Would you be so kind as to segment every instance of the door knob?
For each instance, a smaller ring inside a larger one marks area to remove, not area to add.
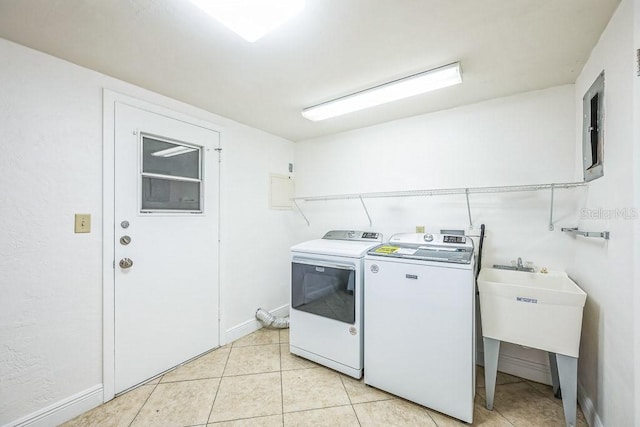
[[[123,269],[127,269],[129,268],[133,265],[133,261],[131,259],[127,258],[124,258],[119,261],[119,266]]]

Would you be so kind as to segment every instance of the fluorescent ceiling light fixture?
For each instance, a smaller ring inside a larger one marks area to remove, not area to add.
[[[184,154],[198,150],[195,148],[184,146],[176,146],[170,148],[158,151],[151,153],[152,156],[159,157],[171,157]]]
[[[254,42],[274,30],[304,9],[306,0],[191,0],[191,2],[212,17],[248,41]]]
[[[303,109],[302,115],[309,120],[318,121],[371,107],[390,102],[461,83],[462,75],[460,63],[456,62],[448,65],[413,75],[383,84],[320,104]]]

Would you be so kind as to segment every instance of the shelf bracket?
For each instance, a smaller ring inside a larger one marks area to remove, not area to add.
[[[299,206],[296,200],[295,199],[291,199],[298,210],[299,212],[305,220],[308,226],[310,226],[310,223],[308,219],[305,215],[304,213]]]
[[[549,228],[549,232],[554,230],[553,220],[554,200],[554,184],[551,184],[550,190],[551,188],[550,208]]]
[[[600,232],[588,232],[579,230],[577,227],[573,227],[575,228],[562,228],[561,231],[565,232],[569,232],[574,234],[579,235],[586,237],[591,237],[602,238],[606,240],[609,240],[610,234],[608,231]]]
[[[469,195],[469,188],[466,188],[465,191],[466,201],[468,214],[469,224],[469,228],[472,229],[473,227],[471,212],[470,208]]]
[[[362,205],[367,216],[369,223],[370,228],[372,225],[372,221],[369,213],[361,195],[360,194],[359,199]]]

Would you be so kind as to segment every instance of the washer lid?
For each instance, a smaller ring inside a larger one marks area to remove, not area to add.
[[[368,251],[369,255],[430,261],[464,264],[470,264],[474,253],[473,242],[470,238],[463,236],[435,234],[413,233],[393,235],[387,244],[380,245]]]
[[[300,252],[309,254],[342,256],[352,258],[362,258],[366,254],[368,250],[378,245],[382,242],[382,234],[378,233],[359,231],[354,232],[355,234],[354,239],[346,240],[342,240],[338,238],[336,233],[342,233],[342,231],[329,231],[322,239],[312,240],[291,247],[291,252]],[[362,238],[362,233],[365,233],[371,237]],[[332,237],[326,238],[331,233],[333,233]]]

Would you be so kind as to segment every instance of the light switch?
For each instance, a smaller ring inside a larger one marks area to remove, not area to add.
[[[75,233],[90,233],[91,229],[91,214],[75,214]]]

